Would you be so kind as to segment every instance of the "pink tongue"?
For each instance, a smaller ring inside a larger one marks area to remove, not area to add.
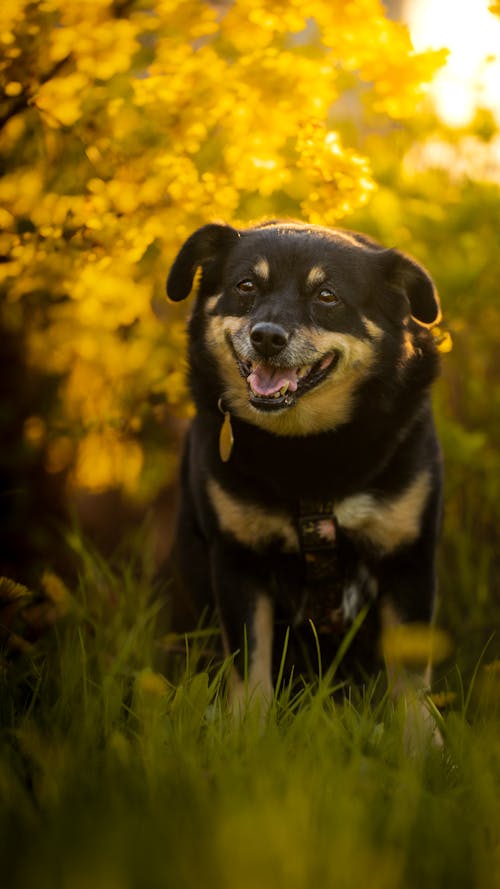
[[[263,364],[258,364],[247,378],[247,381],[254,393],[261,396],[272,396],[278,391],[287,383],[290,392],[295,392],[298,386],[297,373],[295,368],[277,368]]]

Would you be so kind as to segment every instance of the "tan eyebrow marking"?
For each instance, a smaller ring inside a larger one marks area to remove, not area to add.
[[[223,293],[219,293],[210,297],[206,300],[205,307],[207,314],[213,313],[219,300]]]
[[[264,257],[260,257],[257,261],[253,267],[254,273],[259,277],[263,278],[264,280],[268,280],[270,276],[270,269],[268,260]]]
[[[326,278],[326,274],[324,270],[321,266],[315,265],[310,270],[307,276],[306,283],[310,286],[316,285],[322,283]]]
[[[377,340],[381,339],[383,335],[383,332],[381,328],[369,319],[364,316],[362,318],[363,323],[366,328],[372,339]]]

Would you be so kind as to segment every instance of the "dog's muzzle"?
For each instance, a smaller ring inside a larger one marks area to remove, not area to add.
[[[264,411],[275,411],[291,407],[297,399],[320,384],[335,368],[339,362],[340,353],[335,350],[324,355],[312,363],[292,366],[280,361],[280,356],[284,351],[289,339],[285,331],[279,325],[267,324],[255,325],[250,334],[255,353],[259,353],[256,359],[247,359],[238,353],[230,336],[228,341],[238,366],[241,375],[247,383],[250,401],[253,406]],[[256,337],[260,346],[259,350],[254,342]]]

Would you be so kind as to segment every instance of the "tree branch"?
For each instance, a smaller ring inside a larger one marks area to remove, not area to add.
[[[0,117],[0,131],[12,118],[26,110],[31,105],[32,99],[39,87],[43,85],[57,75],[72,58],[71,53],[59,61],[47,72],[41,77],[35,89],[30,90],[26,89],[22,94],[14,99],[8,108]]]

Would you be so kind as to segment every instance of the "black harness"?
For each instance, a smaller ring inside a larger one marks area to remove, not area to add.
[[[339,538],[338,525],[334,512],[334,505],[332,501],[302,500],[299,505],[298,528],[301,551],[305,566],[306,588],[300,611],[299,622],[311,620],[320,633],[342,633],[345,628],[345,617],[343,605],[344,573],[339,557]]]

